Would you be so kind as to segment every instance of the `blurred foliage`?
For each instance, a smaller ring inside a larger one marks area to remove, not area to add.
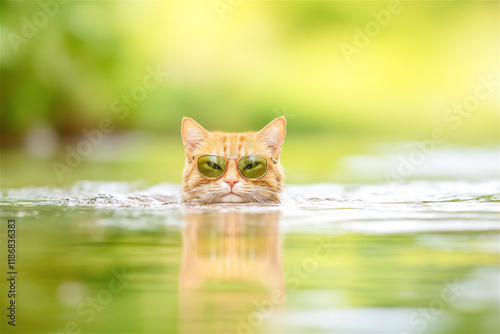
[[[181,116],[192,116],[211,129],[238,130],[257,129],[286,110],[292,132],[369,133],[405,137],[419,135],[424,128],[439,125],[444,111],[474,91],[478,75],[498,74],[498,1],[423,2],[402,3],[402,13],[392,16],[391,20],[349,64],[339,46],[344,42],[353,44],[354,27],[364,28],[373,18],[371,11],[386,10],[388,2],[294,2],[290,3],[245,1],[224,13],[222,21],[212,1],[104,2],[78,1],[62,4],[52,1],[53,16],[38,28],[35,17],[43,8],[37,1],[2,1],[1,103],[3,135],[21,136],[39,122],[48,122],[60,134],[78,132],[85,128],[97,127],[101,118],[111,116],[111,102],[143,82],[146,67],[160,67],[170,74],[157,89],[149,91],[147,97],[122,121],[117,121],[117,128],[177,133]],[[490,140],[496,139],[498,112],[493,99],[482,103],[474,117],[461,131],[465,137],[480,134]],[[23,36],[24,18],[34,24],[37,34],[14,48],[11,42],[11,32]]]

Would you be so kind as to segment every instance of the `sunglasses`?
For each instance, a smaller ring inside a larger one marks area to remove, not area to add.
[[[214,155],[194,155],[188,161],[190,164],[194,160],[197,165],[197,169],[200,175],[203,177],[211,179],[215,179],[223,176],[227,170],[227,166],[230,161],[235,161],[236,163],[239,174],[244,178],[254,180],[264,177],[267,173],[270,162],[277,163],[277,160],[272,157],[257,155],[249,155],[238,158],[230,159],[225,157]]]

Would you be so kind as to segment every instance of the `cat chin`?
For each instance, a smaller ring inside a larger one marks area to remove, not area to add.
[[[219,202],[224,203],[241,203],[246,201],[240,196],[233,193],[231,193],[221,197],[219,200]]]

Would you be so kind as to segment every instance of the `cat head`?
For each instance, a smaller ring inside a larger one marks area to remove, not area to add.
[[[182,182],[182,199],[187,202],[202,204],[206,204],[226,202],[254,202],[259,203],[280,202],[280,195],[283,189],[284,174],[279,159],[283,142],[286,132],[286,122],[284,117],[277,118],[258,132],[228,133],[217,131],[210,133],[192,119],[187,117],[182,120],[181,132],[186,156],[186,160]],[[211,179],[201,176],[197,168],[197,163],[192,157],[205,154],[210,155],[216,155],[232,159],[250,155],[261,155],[273,158],[268,161],[268,171],[261,179],[248,179],[241,176],[235,161],[228,162],[225,173],[217,179]]]

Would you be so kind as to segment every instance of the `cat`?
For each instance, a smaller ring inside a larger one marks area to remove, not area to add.
[[[185,117],[182,121],[181,131],[186,157],[182,180],[182,198],[186,203],[201,204],[226,203],[280,203],[284,184],[284,173],[279,159],[286,131],[286,121],[284,117],[278,117],[258,132],[228,133],[217,131],[209,132],[191,118]],[[252,158],[260,160],[252,162],[247,159],[238,160],[236,159],[251,155],[258,155],[266,157]],[[211,178],[204,177],[202,173],[206,173],[208,167]],[[225,158],[207,157],[202,155],[214,155]],[[242,173],[252,177],[251,178],[243,177]]]

